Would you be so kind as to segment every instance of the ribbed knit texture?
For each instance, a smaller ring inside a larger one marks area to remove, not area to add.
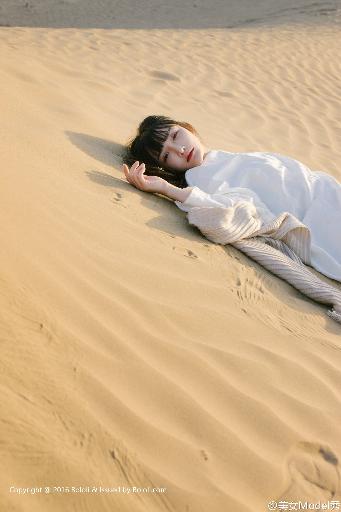
[[[264,225],[254,206],[247,202],[239,202],[231,207],[196,207],[187,213],[189,223],[196,226],[207,239],[219,244],[230,244],[246,254],[265,268],[286,281],[311,299],[324,304],[332,305],[333,309],[328,312],[328,316],[341,323],[341,292],[337,289],[323,281],[313,274],[305,264],[310,264],[311,241],[309,229],[290,213],[284,212],[270,223]]]

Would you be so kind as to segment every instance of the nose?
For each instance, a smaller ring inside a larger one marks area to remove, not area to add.
[[[178,153],[182,156],[185,152],[185,148],[186,150],[185,146],[181,145],[182,146],[178,146],[177,149]]]

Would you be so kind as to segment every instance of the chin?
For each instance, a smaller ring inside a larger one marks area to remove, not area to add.
[[[196,158],[193,162],[189,162],[189,168],[199,166],[202,164],[203,160],[202,158]]]

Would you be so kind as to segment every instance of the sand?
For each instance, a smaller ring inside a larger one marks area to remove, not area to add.
[[[84,511],[99,512],[251,512],[268,510],[268,501],[341,501],[339,463],[341,452],[341,327],[325,315],[327,309],[312,302],[231,247],[216,246],[187,224],[185,215],[168,199],[138,191],[125,181],[120,162],[122,147],[146,114],[163,114],[194,123],[209,148],[233,151],[274,151],[295,157],[314,169],[323,170],[341,180],[340,113],[340,2],[289,2],[276,10],[272,1],[252,2],[211,2],[211,9],[196,0],[197,8],[156,2],[98,2],[98,10],[91,1],[30,2],[2,1],[0,16],[0,28],[1,188],[0,302],[1,384],[0,447],[1,464],[0,510],[8,512]],[[158,492],[133,492],[133,488],[158,488]]]

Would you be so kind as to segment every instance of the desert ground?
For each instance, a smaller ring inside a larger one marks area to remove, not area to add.
[[[0,9],[1,207],[0,284],[1,409],[0,422],[0,510],[6,512],[259,512],[268,510],[268,502],[329,502],[340,500],[341,412],[341,326],[326,315],[326,307],[313,302],[232,247],[213,244],[187,223],[186,214],[165,197],[141,192],[127,183],[121,168],[121,152],[145,115],[161,114],[194,124],[209,148],[231,151],[271,151],[292,156],[315,170],[323,170],[341,181],[341,68],[341,1],[191,1],[187,2],[58,0],[2,0]]]

